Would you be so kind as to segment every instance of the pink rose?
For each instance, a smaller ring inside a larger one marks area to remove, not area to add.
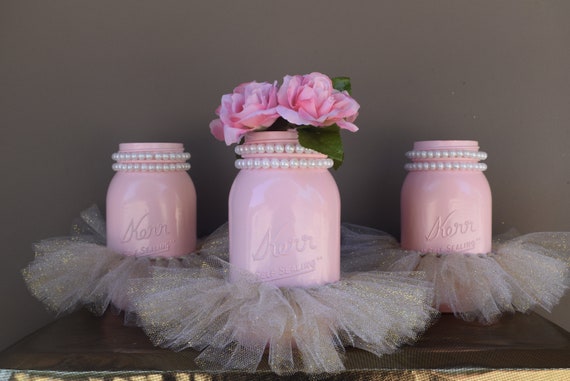
[[[320,127],[329,126],[336,123],[341,128],[354,132],[358,130],[357,126],[352,123],[358,115],[359,104],[345,92],[341,92],[334,89],[331,79],[326,75],[319,73],[312,73],[307,75],[285,76],[282,85],[277,94],[278,103],[277,113],[289,122],[298,125],[310,125]]]
[[[232,94],[227,94],[222,96],[221,104],[215,112],[221,118],[213,120],[210,124],[210,130],[215,137],[220,140],[225,140],[227,145],[239,142],[242,136],[249,132],[264,129],[272,125],[279,116],[276,111],[277,101],[277,84],[251,82],[240,85],[234,89]]]

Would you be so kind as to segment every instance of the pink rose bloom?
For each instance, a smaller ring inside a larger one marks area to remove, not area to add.
[[[278,114],[292,124],[301,125],[310,125],[320,127],[325,127],[336,123],[341,128],[354,132],[358,130],[357,126],[352,123],[358,115],[359,104],[345,91],[341,92],[334,89],[330,77],[320,73],[312,73],[307,75],[285,76],[282,85],[277,94],[278,102],[277,110]]]
[[[249,132],[264,129],[272,125],[279,116],[276,111],[277,101],[277,84],[251,82],[240,85],[234,89],[232,94],[227,94],[222,96],[221,104],[215,112],[221,118],[213,120],[210,124],[210,130],[215,137],[220,140],[225,140],[227,145],[239,142],[242,136]]]

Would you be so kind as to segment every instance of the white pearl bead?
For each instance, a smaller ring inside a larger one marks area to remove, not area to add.
[[[285,145],[285,152],[290,154],[295,152],[295,147],[294,145],[289,143]]]
[[[280,162],[280,167],[283,168],[289,168],[289,160],[285,159],[282,159]]]
[[[305,148],[299,144],[298,143],[295,147],[295,152],[301,154],[305,152]]]
[[[290,161],[290,167],[293,168],[298,168],[299,166],[299,160],[295,158],[292,158]]]
[[[299,162],[300,169],[301,168],[307,168],[308,166],[308,161],[305,159],[301,159]]]
[[[280,167],[280,163],[279,159],[274,158],[272,159],[271,160],[271,168],[275,169]]]
[[[260,144],[257,145],[257,152],[261,154],[265,152],[265,145],[260,143]]]
[[[271,164],[269,159],[267,158],[263,158],[261,163],[263,168],[266,169],[270,168]]]
[[[284,151],[285,150],[283,145],[281,144],[275,144],[275,153],[283,153]]]

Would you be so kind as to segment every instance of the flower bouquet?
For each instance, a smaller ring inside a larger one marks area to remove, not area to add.
[[[235,88],[232,93],[222,96],[221,104],[215,112],[220,117],[210,122],[210,130],[217,139],[225,141],[227,145],[242,142],[245,135],[255,131],[285,131],[291,129],[297,129],[300,145],[326,155],[334,161],[334,169],[340,167],[344,158],[340,130],[357,131],[358,127],[353,123],[358,115],[359,105],[350,95],[351,89],[350,79],[346,77],[330,78],[323,74],[314,72],[306,75],[285,76],[280,88],[277,83],[257,82],[244,83]]]

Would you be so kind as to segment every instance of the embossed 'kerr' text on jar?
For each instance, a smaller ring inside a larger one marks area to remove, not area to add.
[[[486,153],[480,152],[477,141],[425,141],[415,142],[413,150],[405,154],[412,162],[405,165],[408,172],[401,191],[401,244],[403,249],[439,253],[487,253],[491,251],[492,228],[492,204],[490,187],[483,172],[488,166],[478,161],[486,159]]]
[[[163,257],[174,257],[188,254],[196,249],[196,191],[187,171],[191,167],[187,162],[191,154],[183,152],[183,145],[179,143],[122,143],[118,152],[112,155],[116,163],[112,165],[116,173],[108,187],[106,208],[107,230],[107,246],[113,250],[125,255]]]

